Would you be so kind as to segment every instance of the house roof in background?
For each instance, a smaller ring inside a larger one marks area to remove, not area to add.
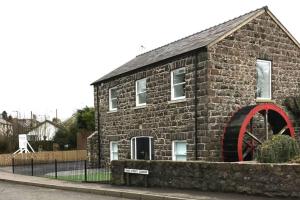
[[[251,20],[263,13],[268,11],[268,7],[262,7],[262,8],[255,10],[223,23],[194,34],[178,40],[168,44],[145,53],[137,56],[133,59],[116,69],[105,75],[99,79],[92,83],[92,85],[99,83],[103,81],[111,78],[140,68],[175,56],[194,50],[207,46],[218,41],[239,28],[246,23]]]
[[[51,121],[47,120],[44,121],[40,123],[36,126],[27,131],[26,134],[27,134],[35,129],[36,129],[43,125],[44,124],[48,123],[58,128],[59,129],[63,129],[63,127],[62,126],[55,123]]]

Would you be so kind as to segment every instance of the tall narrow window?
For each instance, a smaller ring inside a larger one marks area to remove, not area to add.
[[[141,106],[146,105],[146,78],[136,81],[136,106]]]
[[[177,161],[186,161],[187,159],[187,145],[186,141],[173,141],[172,144],[172,160]]]
[[[257,99],[263,99],[270,100],[271,98],[271,61],[261,60],[257,60],[256,66],[257,78],[257,88],[256,95]]]
[[[171,72],[171,100],[184,99],[185,97],[185,68],[181,68],[176,70],[175,70]]]
[[[117,88],[112,88],[110,89],[109,90],[109,110],[112,111],[116,111],[117,109]]]
[[[151,137],[142,136],[140,137],[133,137],[131,140],[131,159],[138,160],[153,160],[154,156],[153,138]]]
[[[111,162],[113,160],[118,160],[118,143],[114,141],[111,141],[110,144],[110,158]]]

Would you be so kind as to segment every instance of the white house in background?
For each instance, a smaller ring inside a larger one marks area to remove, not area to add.
[[[60,126],[48,120],[46,120],[33,128],[27,133],[27,137],[28,141],[53,141],[54,137],[56,133],[60,128]]]
[[[0,135],[5,136],[11,136],[13,133],[13,128],[11,123],[5,120],[0,118]]]

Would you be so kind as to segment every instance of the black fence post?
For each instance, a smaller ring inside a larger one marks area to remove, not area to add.
[[[15,161],[13,157],[12,159],[12,173],[16,172],[15,171]]]
[[[34,175],[33,166],[33,157],[31,160],[31,175],[33,176]]]
[[[57,179],[57,160],[55,158],[55,179]]]
[[[87,162],[88,161],[84,160],[84,181],[87,182]]]

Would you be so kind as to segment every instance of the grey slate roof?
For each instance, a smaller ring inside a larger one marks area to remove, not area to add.
[[[264,7],[248,13],[233,19],[218,25],[212,27],[202,31],[189,36],[178,40],[163,46],[145,53],[137,56],[133,59],[116,69],[105,75],[96,81],[91,84],[93,85],[99,83],[103,81],[122,74],[127,72],[132,71],[151,64],[173,57],[184,53],[204,47],[208,45],[221,37],[244,22],[263,10],[268,8]]]

